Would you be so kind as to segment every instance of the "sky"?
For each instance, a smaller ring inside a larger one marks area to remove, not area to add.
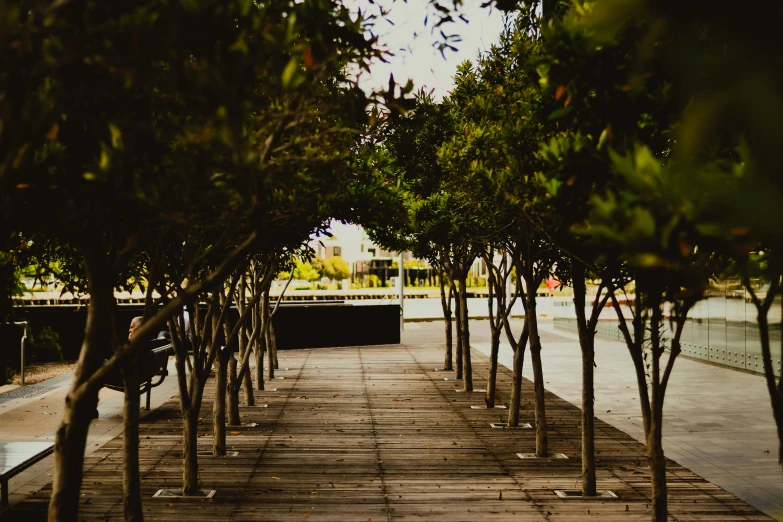
[[[401,0],[375,0],[376,5],[380,1],[390,12],[387,18],[392,21],[378,20],[373,30],[380,40],[394,55],[388,58],[389,63],[377,62],[372,64],[370,73],[360,76],[360,85],[366,89],[387,87],[390,73],[394,74],[397,84],[405,84],[409,78],[414,82],[414,93],[423,87],[428,91],[432,90],[436,100],[446,96],[453,87],[453,77],[458,65],[466,60],[475,60],[479,53],[489,49],[492,44],[497,42],[503,26],[503,18],[498,10],[480,7],[482,0],[465,0],[465,5],[460,11],[469,21],[468,25],[461,21],[443,26],[445,33],[459,33],[462,41],[456,44],[458,51],[445,51],[445,57],[432,45],[439,39],[439,34],[431,32],[434,18],[432,8],[427,0],[410,0],[406,3]],[[333,222],[330,229],[349,249],[358,251],[363,232],[356,226]],[[345,0],[345,5],[352,9],[377,10],[366,0]],[[424,19],[430,13],[428,26],[424,26]]]
[[[460,11],[470,23],[458,21],[441,26],[445,33],[458,33],[463,40],[456,45],[458,52],[446,50],[444,56],[433,45],[441,36],[431,31],[436,19],[429,1],[425,0],[386,0],[381,3],[391,11],[386,18],[377,20],[372,32],[379,36],[381,44],[394,54],[389,59],[389,63],[377,62],[372,65],[371,74],[360,77],[361,85],[368,88],[388,85],[389,74],[393,73],[397,84],[405,84],[409,78],[413,80],[415,92],[424,87],[427,91],[434,89],[433,95],[439,100],[453,88],[452,79],[458,65],[465,60],[474,60],[479,52],[486,50],[498,40],[503,24],[502,14],[495,9],[480,8],[481,0],[465,0],[465,5]],[[353,9],[361,8],[370,14],[376,10],[367,0],[345,0],[345,4]],[[423,22],[429,13],[429,22],[426,27]]]

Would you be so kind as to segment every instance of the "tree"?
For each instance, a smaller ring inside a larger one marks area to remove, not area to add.
[[[589,6],[576,5],[561,22],[550,23],[545,32],[546,52],[538,64],[541,82],[550,97],[550,117],[563,127],[541,150],[550,167],[541,177],[562,225],[555,240],[569,255],[563,266],[563,280],[573,283],[583,357],[585,416],[593,414],[589,404],[592,393],[592,364],[595,322],[608,296],[617,312],[620,328],[635,367],[651,471],[653,520],[667,519],[666,476],[661,439],[663,403],[668,382],[680,349],[680,338],[689,310],[703,295],[710,279],[723,262],[700,232],[716,210],[694,194],[693,186],[704,191],[703,178],[686,173],[685,164],[671,154],[678,120],[689,100],[671,83],[672,78],[662,59],[676,46],[657,32],[663,27],[650,17],[629,18],[632,8],[622,13],[612,11],[613,1]],[[632,279],[636,288],[630,328],[616,295]],[[602,278],[589,320],[585,315],[585,273]],[[583,447],[583,492],[594,494],[595,472],[589,466],[592,443]],[[671,340],[662,337],[664,310],[670,310]],[[583,431],[584,440],[591,443],[593,436]],[[663,354],[670,345],[668,360]]]
[[[346,261],[340,256],[333,256],[324,262],[324,268],[323,275],[332,280],[341,280],[349,278],[351,274],[350,271],[350,267]]]
[[[444,369],[452,371],[454,356],[452,342],[453,338],[452,299],[458,299],[456,282],[447,268],[446,263],[451,246],[426,233],[420,224],[425,211],[425,198],[435,197],[439,190],[439,184],[448,176],[438,161],[438,148],[454,131],[448,111],[424,92],[417,94],[415,107],[408,114],[390,116],[376,139],[382,152],[377,162],[385,167],[377,170],[387,176],[387,185],[400,187],[402,194],[399,199],[404,206],[395,219],[389,221],[394,225],[386,229],[369,228],[379,243],[398,251],[412,250],[417,257],[427,259],[430,265],[438,268],[440,276],[441,301],[445,322],[445,336]],[[457,333],[457,378],[463,378],[462,334]],[[448,280],[448,295],[445,289]]]
[[[304,261],[298,260],[294,272],[294,278],[297,279],[312,282],[320,280],[321,274],[313,265],[310,261]]]
[[[56,468],[50,512],[51,520],[73,520],[77,515],[84,442],[102,381],[141,351],[145,340],[202,291],[220,283],[253,248],[258,236],[250,228],[225,261],[200,280],[193,280],[139,330],[138,338],[119,346],[105,366],[102,347],[111,346],[115,275],[165,223],[182,224],[182,216],[169,212],[175,201],[186,202],[183,187],[211,185],[213,190],[234,192],[232,203],[247,210],[258,204],[242,197],[259,192],[235,190],[243,185],[270,188],[254,174],[263,172],[271,153],[307,145],[298,141],[281,143],[281,135],[302,127],[296,112],[308,89],[349,61],[359,62],[376,53],[373,38],[363,37],[363,19],[351,19],[347,10],[329,3],[307,2],[294,4],[231,2],[166,5],[156,2],[110,9],[96,2],[61,5],[51,9],[31,2],[2,8],[0,96],[0,168],[3,172],[1,197],[5,206],[3,229],[31,237],[39,233],[70,247],[83,258],[91,303],[85,340],[56,445]],[[284,98],[294,89],[302,96]],[[211,191],[199,193],[209,201]],[[261,89],[256,79],[268,82]],[[245,123],[255,122],[250,133]]]

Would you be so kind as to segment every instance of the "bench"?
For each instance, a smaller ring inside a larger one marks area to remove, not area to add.
[[[137,369],[137,374],[140,382],[139,389],[139,395],[147,393],[146,402],[146,409],[150,410],[151,389],[162,384],[168,374],[167,366],[169,357],[173,352],[173,348],[170,340],[163,338],[150,340],[150,350],[139,357]],[[121,375],[119,371],[109,377],[106,387],[117,391],[125,392],[124,383]],[[156,382],[152,382],[155,377],[159,378]]]
[[[54,444],[50,442],[9,442],[7,443],[0,443],[0,486],[2,490],[0,493],[0,503],[4,506],[8,505],[8,480],[23,471],[52,453],[54,448]]]

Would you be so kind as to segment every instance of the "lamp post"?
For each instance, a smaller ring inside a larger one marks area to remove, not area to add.
[[[24,386],[25,384],[25,356],[24,351],[25,341],[27,336],[28,322],[15,322],[16,325],[24,327],[23,334],[21,341],[21,358],[20,379],[21,385]]]

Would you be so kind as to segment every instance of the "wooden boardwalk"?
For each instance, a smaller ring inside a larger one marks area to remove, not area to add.
[[[243,423],[259,423],[255,428],[229,429],[228,446],[239,456],[199,459],[203,488],[218,490],[213,500],[176,500],[151,498],[157,488],[177,488],[180,482],[181,422],[176,397],[144,419],[141,428],[141,466],[145,516],[148,521],[354,520],[497,521],[649,520],[649,477],[643,446],[610,425],[596,420],[599,488],[612,490],[619,498],[611,500],[558,499],[553,490],[579,488],[580,473],[579,409],[553,395],[548,396],[551,450],[569,455],[569,460],[521,460],[516,453],[534,451],[534,429],[494,429],[488,423],[505,420],[505,410],[471,409],[483,403],[483,393],[456,393],[459,385],[443,379],[451,374],[432,371],[443,363],[439,345],[398,345],[394,346],[306,350],[281,352],[281,378],[266,386],[278,391],[256,392],[257,401],[268,408],[242,408]],[[745,503],[675,463],[668,462],[671,521],[707,520],[714,521],[772,520]],[[80,518],[91,521],[122,520],[121,483],[121,442],[118,437],[87,458]],[[5,514],[0,521],[44,521],[49,485]],[[200,431],[203,450],[211,449],[211,394],[207,392]],[[475,387],[482,388],[486,377],[486,358],[474,351]],[[530,399],[531,387],[525,383],[522,421],[534,422]],[[506,400],[511,374],[502,367],[499,374],[499,399]]]

